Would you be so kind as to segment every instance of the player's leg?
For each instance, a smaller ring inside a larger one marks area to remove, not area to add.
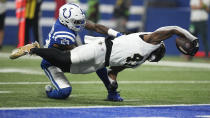
[[[26,18],[25,23],[25,34],[24,45],[29,44],[30,40],[30,31],[32,30],[30,30],[32,26],[31,20],[32,21],[31,19]]]
[[[49,62],[54,66],[59,67],[61,69],[62,69],[63,72],[70,72],[70,67],[71,63],[70,56],[70,52],[68,51],[60,51],[59,49],[53,48],[32,48],[30,51],[31,54],[35,54],[41,57]]]
[[[37,2],[36,5],[34,16],[33,21],[33,25],[34,39],[38,42],[39,42],[40,45],[43,46],[42,35],[41,31],[42,32],[40,25],[39,26],[40,21],[41,20],[39,20],[41,16],[40,15],[40,11],[42,10],[40,10],[42,2]]]
[[[208,36],[207,32],[208,30],[207,29],[208,27],[207,22],[199,22],[198,25],[199,25],[198,28],[200,34],[204,49],[205,53],[205,56],[207,59],[208,55],[208,39],[207,34]]]
[[[107,100],[112,101],[123,101],[123,98],[121,98],[119,93],[117,91],[117,86],[118,88],[117,82],[113,82],[109,77],[108,74],[108,70],[105,68],[103,68],[96,71],[97,74],[104,84],[108,92]]]
[[[61,69],[57,68],[58,67],[52,66],[46,67],[46,64],[45,66],[43,61],[42,66],[42,67],[45,73],[51,82],[53,84],[54,88],[52,86],[48,85],[45,87],[46,93],[49,98],[58,99],[64,99],[68,98],[71,93],[72,89],[72,86],[71,88],[70,84],[67,79],[63,72],[62,73]]]
[[[4,36],[5,24],[5,19],[6,13],[4,13],[0,15],[0,50],[1,50],[3,43]]]
[[[103,68],[96,71],[96,72],[99,78],[101,79],[105,86],[108,91],[109,89],[110,82],[107,75],[107,69],[105,68]]]

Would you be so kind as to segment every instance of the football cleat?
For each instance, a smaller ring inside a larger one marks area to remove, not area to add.
[[[30,51],[30,49],[35,48],[40,48],[39,44],[36,40],[34,43],[25,45],[25,46],[20,47],[13,50],[9,58],[11,59],[15,59],[24,55],[28,54]]]
[[[115,92],[108,92],[107,101],[109,101],[122,102],[123,100],[123,98],[121,98],[119,92],[113,91]]]

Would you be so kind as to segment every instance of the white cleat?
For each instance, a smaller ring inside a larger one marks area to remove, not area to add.
[[[34,43],[25,45],[25,46],[20,47],[13,50],[9,58],[11,59],[15,59],[24,55],[28,54],[30,51],[30,49],[35,48],[40,48],[39,44],[36,40]]]

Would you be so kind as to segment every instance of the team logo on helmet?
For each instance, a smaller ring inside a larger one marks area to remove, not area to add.
[[[69,14],[70,15],[66,16],[68,14],[64,13],[67,11],[67,8],[64,8],[63,11],[63,16],[66,18],[70,18],[71,16],[71,9],[73,8],[69,9]]]

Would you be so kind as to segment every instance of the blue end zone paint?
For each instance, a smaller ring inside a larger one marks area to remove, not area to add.
[[[164,117],[187,118],[191,118],[200,116],[210,116],[210,105],[195,105],[191,106],[154,106],[148,107],[144,106],[134,107],[129,106],[127,107],[99,107],[79,108],[40,108],[12,109],[0,109],[0,117],[3,118],[55,118],[60,118],[69,117],[73,118],[77,117],[84,118],[95,118],[126,117]]]

